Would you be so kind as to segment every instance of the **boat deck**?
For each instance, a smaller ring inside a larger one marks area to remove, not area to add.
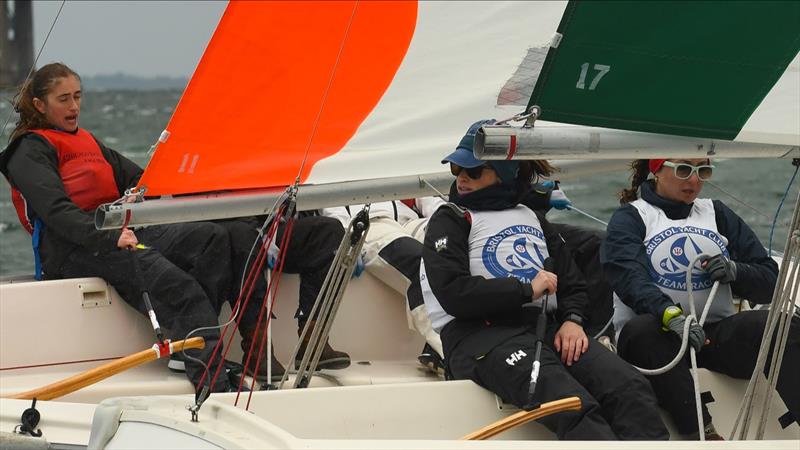
[[[309,389],[288,389],[279,390],[254,392],[251,408],[261,420],[289,434],[292,448],[384,448],[391,439],[391,448],[464,448],[451,440],[519,410],[469,381],[442,381],[417,363],[416,357],[423,344],[421,338],[407,328],[403,298],[375,278],[367,275],[351,284],[334,327],[332,345],[349,352],[354,360],[348,369],[315,373]],[[0,283],[0,341],[5,343],[0,354],[0,397],[34,389],[97,366],[112,359],[150,347],[154,339],[148,322],[119,298],[116,292],[99,279],[77,279],[52,281]],[[57,400],[36,404],[42,415],[41,427],[49,441],[86,446],[95,407],[99,402],[113,398],[136,396],[147,399],[176,394],[174,410],[186,415],[185,407],[192,403],[193,389],[184,374],[169,371],[164,359],[122,373]],[[719,432],[725,436],[730,432],[747,382],[700,369],[700,384],[703,390],[712,390],[715,400],[709,407]],[[776,394],[772,400],[766,435],[771,439],[790,439],[776,444],[771,448],[797,448],[800,429],[795,423],[782,431],[776,419],[787,410]],[[274,332],[278,359],[286,362],[298,337],[294,320],[276,320]],[[524,439],[553,439],[553,435],[535,422],[501,436],[504,448],[525,448]],[[12,431],[31,401],[2,399],[0,403],[0,431]],[[284,298],[297,292],[297,277],[287,277],[276,311],[279,318],[291,318],[296,305]],[[212,395],[213,400],[232,406],[237,394]],[[238,361],[241,357],[238,341],[232,342],[229,360]],[[749,441],[740,448],[755,448]]]

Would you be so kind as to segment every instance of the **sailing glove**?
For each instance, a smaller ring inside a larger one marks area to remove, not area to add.
[[[689,344],[694,348],[696,352],[700,352],[702,347],[704,344],[706,339],[704,330],[693,317],[689,326]],[[683,337],[683,331],[687,317],[681,314],[672,318],[667,324],[668,330],[675,332],[678,336]]]
[[[570,201],[563,191],[559,189],[558,185],[555,181],[549,180],[541,183],[542,186],[551,190],[549,197],[549,207],[554,208],[561,210],[565,209],[572,205]]]
[[[712,281],[718,281],[721,283],[730,283],[736,280],[737,272],[737,268],[735,263],[721,254],[711,257],[704,257],[701,261],[701,266],[705,271],[709,273]]]
[[[273,238],[270,242],[269,247],[267,251],[267,265],[270,269],[274,269],[277,263],[279,257],[280,251],[279,247],[275,244],[275,240]]]

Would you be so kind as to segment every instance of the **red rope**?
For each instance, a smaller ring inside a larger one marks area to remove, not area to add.
[[[51,367],[63,365],[67,365],[85,363],[94,362],[109,361],[123,358],[124,356],[109,357],[99,358],[94,359],[76,360],[57,362],[38,364],[18,366],[6,367],[0,368],[0,371],[4,371],[13,370],[34,368],[45,367]]]
[[[240,291],[232,311],[238,311],[238,316],[235,325],[237,329],[243,316],[243,312],[249,303],[258,276],[261,272],[267,255],[267,250],[272,239],[268,236],[274,236],[280,218],[285,208],[283,205],[278,211],[267,232],[268,239],[266,241],[262,239],[262,244],[259,249],[255,262],[249,269],[243,287]],[[227,357],[234,334],[234,328],[231,328],[231,323],[227,323],[215,347],[209,360],[209,366],[219,353],[226,336],[228,336],[227,347],[221,357],[220,363],[211,378],[211,387],[215,384],[221,372],[223,367],[222,363]],[[197,390],[199,390],[209,373],[207,366],[197,386]],[[230,335],[227,334],[230,328]]]
[[[264,314],[266,310],[264,307],[271,291],[272,299],[270,305],[269,312],[273,311],[275,301],[286,258],[286,251],[288,251],[288,243],[294,226],[295,216],[293,215],[287,221],[279,247],[280,249],[284,249],[284,254],[280,255],[277,262],[277,266],[273,271],[273,275],[267,288],[267,293],[262,301],[261,309],[258,320],[257,331],[260,326]],[[264,355],[264,347],[267,340],[267,330],[271,323],[272,314],[269,314],[267,318],[264,322],[264,331],[262,335],[257,355]],[[256,381],[254,377],[250,387],[250,391],[246,405],[244,410],[249,410],[249,408]],[[253,373],[257,375],[262,359],[257,358],[255,368]],[[251,345],[250,348],[245,371],[250,362],[252,351],[255,345]],[[240,380],[239,393],[241,390],[241,386],[244,376]],[[238,402],[239,392],[236,399],[235,406]],[[258,337],[258,334],[253,335]]]
[[[277,225],[270,227],[267,234],[267,239],[262,241],[262,248],[266,256],[267,250],[274,239],[275,235],[277,232]],[[253,336],[257,336],[261,328],[261,321],[263,317],[264,310],[263,307],[265,303],[265,299],[269,292],[269,285],[268,285],[264,295],[265,296],[261,301],[261,306]],[[248,352],[245,359],[244,369],[244,374],[246,374],[249,367],[253,352],[254,346],[252,342],[248,348]],[[239,396],[241,392],[244,376],[239,379],[239,384],[237,388],[237,396],[234,405],[238,405]],[[262,259],[258,273],[260,273],[263,267],[263,259]],[[277,219],[275,223],[277,224]]]
[[[240,293],[235,304],[234,309],[238,307],[242,299],[242,293],[246,291],[246,298],[249,300],[253,284],[251,279],[253,274],[258,273],[254,271],[250,271],[245,282],[245,288]],[[230,324],[227,324],[224,329],[213,351],[209,362],[214,361],[222,346],[222,343],[229,330]],[[199,390],[208,375],[208,368],[206,368],[196,388]],[[212,384],[216,381],[221,369],[219,366],[213,375]],[[256,260],[257,262],[263,258],[260,250]],[[233,331],[231,333],[228,344],[229,344],[233,336]],[[237,327],[238,325],[238,319],[237,321]],[[247,302],[245,302],[246,307]]]

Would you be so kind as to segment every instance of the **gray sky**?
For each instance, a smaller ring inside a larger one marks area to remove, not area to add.
[[[190,76],[203,52],[226,5],[225,1],[79,1],[69,0],[65,5],[38,61],[38,66],[55,61],[64,62],[83,76],[121,72],[141,76]],[[61,5],[61,1],[49,0],[36,0],[34,4],[34,53],[38,51]]]

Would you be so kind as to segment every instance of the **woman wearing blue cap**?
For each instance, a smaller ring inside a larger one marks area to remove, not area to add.
[[[539,420],[562,439],[608,440],[613,439],[667,439],[669,435],[659,415],[654,394],[646,379],[628,364],[587,336],[582,327],[587,303],[584,281],[562,239],[540,212],[535,212],[520,202],[528,193],[533,175],[549,175],[553,168],[546,162],[480,161],[472,155],[472,145],[476,131],[488,121],[481,121],[472,125],[456,150],[445,158],[456,178],[450,190],[450,203],[439,208],[430,219],[425,239],[420,275],[424,299],[433,327],[441,334],[447,367],[454,378],[472,380],[497,394],[505,401],[521,407],[577,395],[583,403],[580,411],[559,413]],[[540,360],[541,366],[533,399],[527,398],[538,333],[522,304],[541,301],[547,292],[551,294],[546,307],[548,319]],[[545,259],[553,258],[553,269],[545,270]]]

